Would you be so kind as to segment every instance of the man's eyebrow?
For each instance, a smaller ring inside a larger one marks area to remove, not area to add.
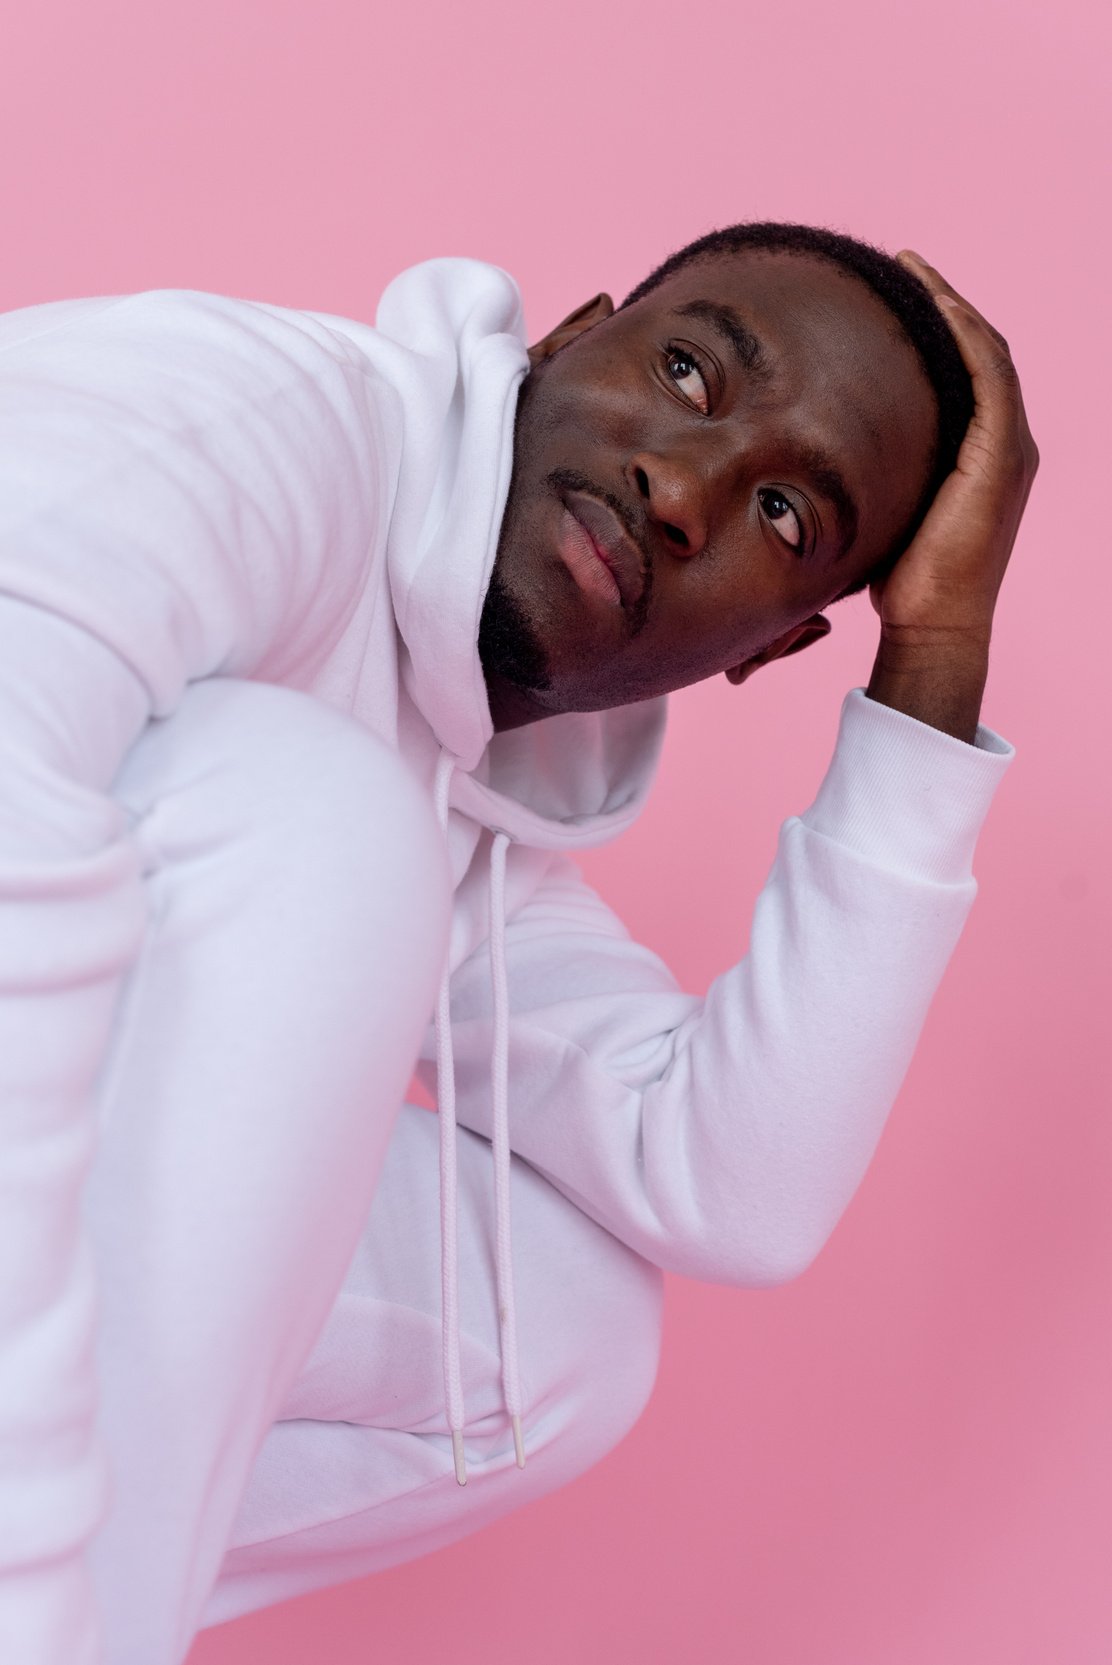
[[[731,349],[737,361],[746,372],[767,378],[771,372],[771,365],[763,345],[736,310],[728,304],[707,299],[697,299],[674,308],[678,315],[696,318],[710,326]]]

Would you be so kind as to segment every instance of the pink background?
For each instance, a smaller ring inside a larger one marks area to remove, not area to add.
[[[714,224],[752,216],[813,220],[928,254],[1011,339],[1044,463],[1000,607],[985,718],[1020,750],[978,848],[981,894],[870,1175],[827,1250],[806,1277],[780,1290],[742,1293],[669,1280],[664,1355],[657,1393],[638,1428],[600,1467],[566,1491],[429,1560],[240,1622],[200,1639],[190,1665],[450,1659],[454,1664],[751,1660],[763,1665],[1107,1665],[1112,1656],[1112,1160],[1108,1055],[1110,785],[1106,659],[1112,553],[1107,531],[1108,229],[1107,10],[1078,0],[941,0],[914,10],[883,0],[766,0],[766,4],[583,0],[548,9],[491,0],[370,6],[339,0],[192,0],[189,4],[38,1],[6,16],[0,72],[0,176],[5,227],[0,310],[69,295],[182,285],[371,318],[380,287],[400,267],[432,254],[466,253],[500,262],[520,278],[534,335],[603,286],[619,297],[664,253]],[[586,866],[632,927],[698,990],[740,951],[781,819],[808,804],[827,761],[843,690],[868,679],[874,629],[864,597],[835,608],[832,639],[735,691],[722,678],[677,697],[659,792],[639,828]]]

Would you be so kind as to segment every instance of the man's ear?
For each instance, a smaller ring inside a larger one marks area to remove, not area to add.
[[[571,313],[547,335],[527,349],[530,365],[535,366],[567,344],[584,331],[613,315],[615,308],[611,297],[605,293],[600,293]]]
[[[724,674],[729,681],[736,685],[740,684],[764,664],[800,651],[829,634],[831,629],[830,621],[823,614],[816,614],[785,632],[752,658],[726,670]]]

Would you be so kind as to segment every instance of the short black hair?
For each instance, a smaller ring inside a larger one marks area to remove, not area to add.
[[[622,308],[642,299],[675,273],[697,261],[734,254],[747,249],[795,253],[827,260],[864,282],[888,309],[915,351],[934,392],[938,411],[938,424],[927,484],[897,547],[888,551],[873,570],[842,591],[837,600],[861,590],[893,565],[916,532],[942,480],[952,471],[975,405],[971,380],[947,321],[923,283],[891,255],[875,245],[829,229],[793,222],[744,222],[714,230],[682,247],[661,263],[626,296]]]

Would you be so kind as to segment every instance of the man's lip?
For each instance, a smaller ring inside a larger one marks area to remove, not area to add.
[[[639,601],[644,589],[645,578],[641,553],[612,509],[598,498],[580,490],[568,490],[561,494],[566,507],[588,535],[602,560],[611,571],[620,592],[623,606],[627,611]]]

